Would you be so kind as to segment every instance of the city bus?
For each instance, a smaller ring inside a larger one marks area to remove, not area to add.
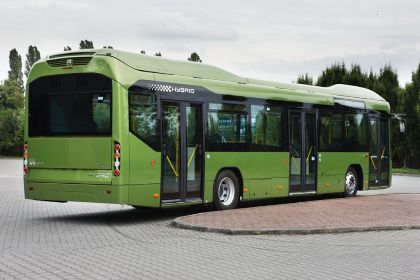
[[[357,191],[389,187],[391,183],[390,132],[390,107],[388,102],[374,92],[363,88],[338,84],[330,87],[321,87],[273,82],[242,77],[214,66],[188,61],[179,61],[109,49],[69,51],[48,56],[34,64],[27,81],[25,115],[24,155],[23,162],[25,198],[43,201],[67,202],[72,201],[122,204],[137,207],[167,207],[196,204],[212,204],[219,210],[235,208],[241,201],[304,195],[319,195],[333,193],[355,196]]]

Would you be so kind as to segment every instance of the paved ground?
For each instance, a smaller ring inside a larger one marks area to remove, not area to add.
[[[167,226],[175,217],[193,213],[202,209],[164,210],[135,210],[128,206],[80,203],[69,203],[63,204],[23,200],[21,173],[21,160],[0,160],[0,279],[208,279],[420,279],[420,230],[313,235],[284,235],[238,236],[182,230]],[[406,178],[394,178],[395,192]]]
[[[244,208],[227,211],[216,211],[200,213],[180,217],[175,220],[175,225],[181,228],[236,234],[259,234],[263,233],[288,234],[327,233],[335,233],[378,230],[413,229],[420,229],[420,194],[385,194],[381,195],[347,198],[324,199],[320,200],[278,204],[266,206]]]

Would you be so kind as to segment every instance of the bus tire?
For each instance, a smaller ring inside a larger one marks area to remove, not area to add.
[[[233,209],[237,206],[239,199],[239,181],[237,177],[233,171],[229,170],[222,170],[218,175],[215,181],[213,194],[214,198],[214,205],[217,210],[224,210]]]
[[[347,197],[349,197],[356,196],[358,187],[359,179],[358,173],[357,172],[355,168],[351,167],[349,167],[346,173],[345,178],[344,196]]]

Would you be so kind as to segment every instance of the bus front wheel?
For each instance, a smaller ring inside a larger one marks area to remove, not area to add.
[[[344,196],[348,197],[355,196],[356,196],[357,192],[358,184],[358,180],[359,180],[357,171],[352,167],[351,167],[346,171],[345,181]]]
[[[214,193],[213,191],[214,199],[214,205],[217,210],[224,210],[233,209],[237,206],[239,197],[239,181],[235,173],[230,170],[222,170],[217,177],[214,186]]]

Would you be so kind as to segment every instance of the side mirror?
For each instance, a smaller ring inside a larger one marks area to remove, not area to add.
[[[403,120],[399,120],[399,122],[400,132],[403,133],[405,132],[405,122]]]
[[[405,132],[405,116],[407,115],[403,114],[399,114],[393,113],[395,114],[391,114],[391,118],[395,120],[398,120],[399,122],[399,124],[400,132],[403,133]]]

